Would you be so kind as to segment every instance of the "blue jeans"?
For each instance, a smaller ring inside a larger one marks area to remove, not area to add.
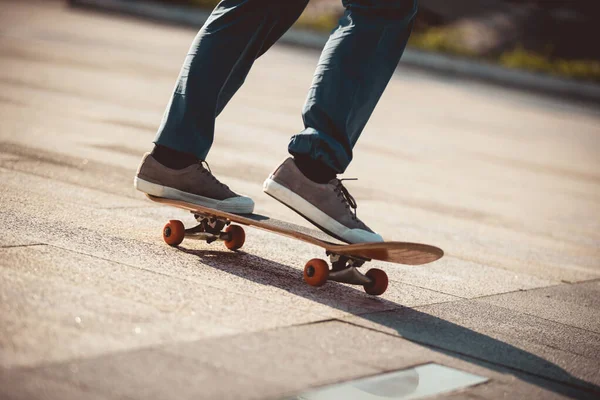
[[[292,155],[306,155],[327,165],[338,173],[343,173],[352,159],[352,150],[398,64],[409,36],[417,9],[417,0],[342,0],[346,10],[323,50],[302,113],[305,129],[291,138],[288,149]],[[194,40],[183,66],[175,89],[154,142],[180,151],[192,153],[204,161],[212,145],[216,118],[243,83],[255,60],[263,54],[289,29],[306,7],[308,0],[222,0],[215,9]]]

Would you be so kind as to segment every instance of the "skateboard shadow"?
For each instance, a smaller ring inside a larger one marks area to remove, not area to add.
[[[211,267],[261,285],[273,286],[293,294],[352,314],[367,321],[367,325],[374,324],[393,329],[403,338],[449,356],[463,360],[504,374],[509,373],[522,380],[534,385],[571,398],[600,398],[600,387],[572,375],[557,365],[536,355],[494,338],[448,321],[385,299],[371,297],[358,288],[330,281],[324,287],[318,288],[310,287],[303,282],[303,272],[298,269],[254,255],[240,251],[234,252],[188,249],[179,246],[180,251],[197,256],[202,263]]]

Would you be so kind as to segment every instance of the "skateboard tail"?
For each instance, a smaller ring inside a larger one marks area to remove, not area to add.
[[[418,243],[400,242],[383,242],[381,243],[369,243],[340,246],[340,248],[333,250],[338,254],[361,257],[367,259],[377,260],[408,265],[421,265],[431,263],[445,256],[443,250],[437,247]]]

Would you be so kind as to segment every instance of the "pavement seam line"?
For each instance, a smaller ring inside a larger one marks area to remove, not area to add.
[[[541,317],[523,312],[497,305],[483,302],[486,305],[499,308],[513,312],[520,315],[525,315],[529,317],[537,319],[559,325],[571,328],[571,329],[578,330],[594,334],[595,335],[600,335],[600,332],[591,331],[584,328],[577,327],[551,320]],[[556,350],[587,359],[593,361],[597,361],[596,359],[590,358],[583,354],[573,352],[569,350],[559,348],[555,346],[545,343],[540,342],[532,341],[528,339],[529,342],[536,343],[543,346]],[[420,312],[417,308],[429,306],[419,306],[414,309]],[[467,301],[471,301],[469,298]]]
[[[471,300],[467,298],[462,298],[458,297],[457,299],[450,300],[424,304],[419,305],[415,306],[405,306],[400,304],[394,303],[396,306],[389,309],[378,310],[374,311],[367,311],[359,313],[352,313],[353,316],[360,316],[358,317],[364,316],[370,314],[380,313],[394,311],[405,309],[415,309],[418,307],[425,307],[438,305],[461,301],[466,300]],[[342,321],[344,320],[339,320]]]
[[[30,244],[14,245],[4,245],[0,246],[0,249],[4,249],[17,248],[25,247],[44,246],[50,246],[49,244],[45,243],[34,243]]]
[[[600,282],[600,278],[594,278],[592,279],[580,281],[574,283],[568,282],[563,282],[563,283],[571,285],[581,284],[585,283]]]
[[[467,297],[464,297],[457,295],[425,287],[413,284],[399,280],[390,279],[390,281],[400,283],[402,284],[420,289],[442,294],[449,296],[455,297],[457,299],[464,300],[468,300],[471,298]],[[449,300],[452,301],[457,301],[455,300]],[[446,303],[444,302],[438,302],[441,303]],[[438,304],[436,303],[431,303],[434,304]]]
[[[510,308],[482,301],[478,298],[469,299],[457,300],[455,302],[464,301],[475,301],[483,303],[489,306],[500,308],[516,313],[520,315],[524,315],[541,320],[549,322],[555,324],[586,332],[591,333],[595,335],[600,335],[600,332],[592,331],[588,329],[583,328],[570,325],[557,321],[552,320],[539,316],[520,311],[515,310]],[[557,350],[588,359],[595,361],[598,360],[589,358],[583,354],[575,353],[571,351],[563,349],[544,343],[538,343],[544,346]],[[422,307],[428,307],[431,305],[425,305],[421,306],[414,307],[415,310]],[[560,284],[552,286],[550,287],[560,286]],[[506,294],[516,293],[514,292],[508,292]],[[497,295],[492,295],[488,297],[496,296]],[[538,289],[546,289],[544,287]],[[445,304],[443,303],[437,303],[440,304]]]
[[[528,289],[518,289],[499,293],[479,296],[470,298],[466,298],[469,300],[478,300],[492,297],[505,295],[512,294],[527,292],[544,289],[557,287],[566,284],[561,282],[559,283],[558,283],[546,286],[536,287]]]
[[[456,354],[468,360],[468,359],[477,360],[486,364],[498,366],[507,370],[515,371],[521,373],[551,382],[557,383],[589,393],[600,393],[595,390],[581,386],[575,385],[571,383],[541,375],[493,361],[488,360],[471,355],[448,349],[428,343],[405,337],[398,334],[393,334],[385,331],[381,331],[372,327],[362,325],[349,321],[342,321],[341,322],[361,328],[366,329],[393,337],[399,339],[403,339],[419,345],[433,349],[442,352]],[[518,376],[514,376],[518,379]]]
[[[527,316],[535,318],[556,324],[585,332],[591,333],[596,335],[600,335],[600,332],[595,331],[584,328],[579,327],[570,325],[562,322],[553,320],[526,312],[521,311],[517,311],[513,309],[503,306],[495,304],[484,302],[485,304],[511,311],[516,312],[522,315],[527,315]],[[542,344],[545,346],[558,350],[581,356],[585,358],[589,358],[582,354],[575,353],[546,344]],[[479,301],[477,298],[473,300]]]
[[[499,263],[491,263],[475,257],[462,256],[458,255],[452,255],[448,257],[453,257],[458,259],[458,260],[470,262],[483,265],[485,266],[502,270],[512,273],[517,273],[514,270],[506,268]],[[526,262],[530,265],[534,265],[539,267],[561,269],[564,269],[560,266],[556,266],[551,264],[535,262],[531,262],[527,260],[517,260],[517,262]],[[543,280],[547,280],[548,282],[567,283],[571,283],[563,280],[559,281],[546,279],[535,275],[531,275],[527,274],[529,276],[538,279]],[[580,271],[583,270],[587,273],[597,273],[592,270],[586,267],[580,267],[576,270]],[[600,279],[600,278],[591,278],[594,279]]]
[[[576,329],[595,334],[600,334],[600,332],[595,331],[584,328],[579,327],[570,325],[559,321],[555,321],[547,318],[525,312],[515,310],[501,305],[493,304],[486,302],[485,303],[485,299],[494,297],[534,291],[547,289],[548,288],[555,288],[561,286],[569,286],[581,284],[591,282],[600,281],[600,278],[590,280],[573,283],[563,282],[553,285],[542,287],[520,290],[511,291],[497,294],[493,294],[467,299],[468,300],[482,301],[486,304],[491,305],[508,310],[517,312],[521,314],[526,315],[544,320],[549,322],[554,323]],[[565,350],[559,349],[557,349],[563,351]]]
[[[4,165],[0,165],[0,170],[12,173],[16,172],[21,173],[39,178],[60,182],[67,185],[75,186],[79,188],[82,187],[89,190],[95,191],[113,196],[131,200],[139,200],[140,202],[144,201],[142,198],[125,196],[126,195],[106,191],[99,189],[96,187],[81,186],[65,180],[51,178],[43,175],[28,171],[8,167]],[[103,207],[97,207],[91,206],[86,202],[87,206],[94,209],[104,210],[133,209],[159,209],[169,207],[167,206],[142,205],[136,206],[125,206]],[[80,207],[86,206],[77,202],[69,202]],[[27,160],[8,160],[14,163]]]
[[[78,185],[63,179],[56,179],[29,171],[19,169],[9,168],[0,165],[0,170],[13,173],[15,172],[44,179],[51,181],[55,181],[81,189],[82,188],[93,191],[96,191],[100,193],[131,200],[136,200],[136,197],[131,197],[111,192],[94,187]],[[109,208],[95,207],[87,205],[89,208],[98,209],[111,209]],[[83,205],[79,203],[75,202],[70,202],[70,204],[74,204],[82,207]],[[21,160],[13,160],[16,162],[23,161]]]
[[[587,329],[573,326],[541,317],[534,315],[518,311],[504,307],[493,304],[487,303],[483,303],[490,306],[501,308],[522,315],[527,315],[527,316],[563,326],[569,327],[569,328],[586,332],[596,335],[600,334],[599,332],[591,331]],[[556,350],[584,358],[593,361],[598,361],[595,359],[590,358],[585,355],[577,353],[567,350],[563,349],[544,343],[538,343],[544,346]],[[412,308],[408,307],[407,308],[416,310],[420,312],[418,309],[422,307],[426,307],[433,306],[439,304],[445,304],[453,302],[470,301],[473,299],[462,299],[464,300],[459,300],[444,302],[428,305],[417,306]],[[381,311],[369,312],[363,313],[358,316],[361,316],[371,314],[377,314],[391,311],[395,310],[383,310]]]
[[[26,371],[36,372],[35,370],[67,364],[74,362],[83,362],[107,356],[120,355],[140,351],[146,351],[153,350],[161,352],[161,347],[167,344],[170,345],[187,344],[215,340],[223,338],[243,337],[243,336],[259,334],[266,332],[272,332],[278,330],[283,330],[292,328],[319,324],[333,322],[344,322],[334,318],[310,322],[306,322],[285,326],[273,327],[256,331],[240,332],[229,334],[225,334],[212,336],[189,340],[181,340],[173,342],[167,342],[152,344],[144,346],[125,349],[119,349],[105,353],[79,357],[75,357],[64,360],[60,360],[40,363],[34,366],[33,365],[19,366],[8,368],[9,370]]]

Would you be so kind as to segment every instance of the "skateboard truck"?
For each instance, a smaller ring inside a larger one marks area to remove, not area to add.
[[[181,221],[177,220],[171,220],[163,227],[163,238],[166,243],[172,246],[178,246],[185,237],[198,240],[204,240],[209,244],[217,240],[223,241],[226,247],[231,250],[236,250],[242,247],[245,241],[245,233],[242,227],[237,225],[230,225],[230,221],[200,214],[193,213],[195,218],[199,222],[196,226],[186,229]],[[224,226],[228,227],[223,231]]]
[[[206,230],[206,228],[202,223],[192,228],[185,229],[185,237],[191,238],[199,240],[204,240],[209,244],[215,241],[219,240],[226,241],[231,240],[231,235],[227,232],[217,231],[219,232],[210,231]]]
[[[345,269],[349,267],[361,267],[365,262],[370,261],[370,259],[356,256],[349,256],[341,255],[334,253],[330,251],[326,251],[326,255],[329,256],[330,262],[332,266],[332,271],[337,271]]]
[[[367,277],[357,269],[366,262],[371,260],[358,257],[352,257],[340,255],[327,251],[326,253],[329,257],[332,268],[329,272],[328,276],[328,280],[357,285],[369,285],[373,283],[371,279]]]
[[[318,287],[324,285],[328,280],[355,285],[361,285],[367,293],[374,295],[380,295],[384,293],[388,284],[388,278],[384,271],[377,269],[371,269],[364,275],[357,269],[370,259],[362,257],[349,255],[342,255],[326,250],[331,266],[324,260],[316,258],[309,261],[304,268],[304,281],[310,285]],[[204,240],[209,243],[219,240],[224,242],[227,248],[231,250],[237,250],[243,246],[245,239],[245,233],[242,227],[237,225],[232,225],[229,219],[192,212],[199,225],[186,229],[181,221],[175,220],[169,221],[163,229],[163,238],[168,245],[175,246],[179,245],[185,237],[200,240]]]

